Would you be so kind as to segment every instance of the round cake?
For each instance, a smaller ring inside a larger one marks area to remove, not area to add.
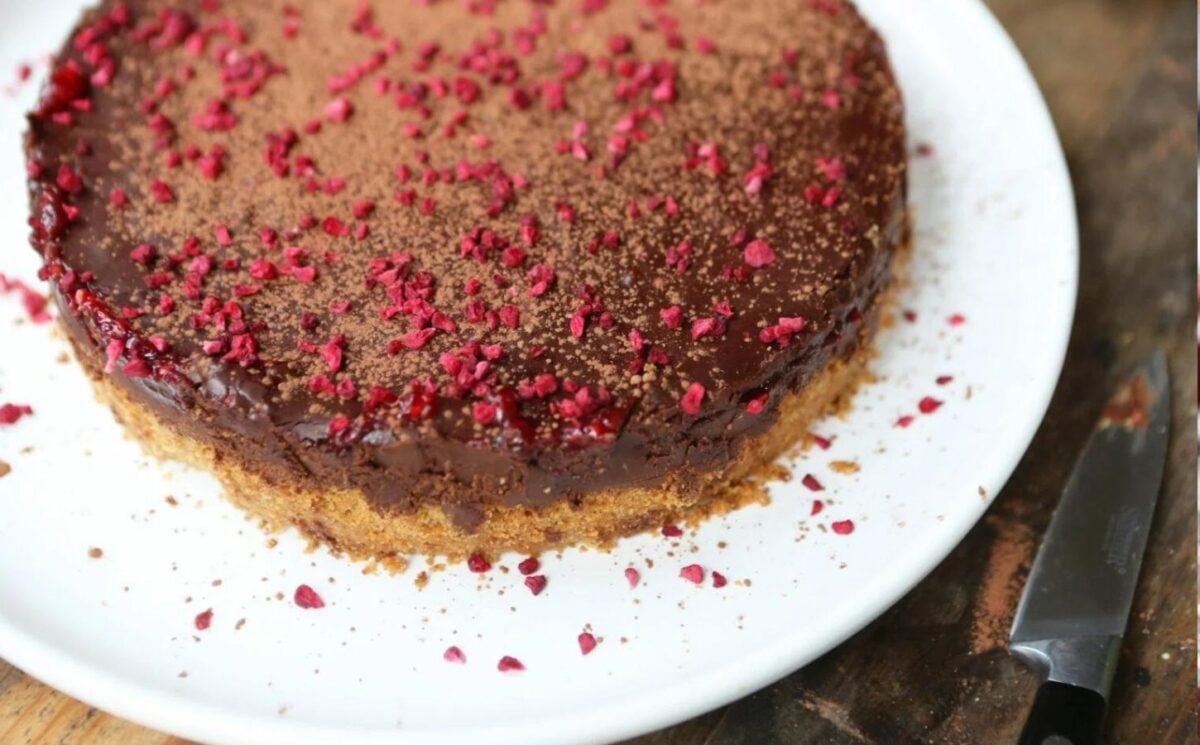
[[[26,139],[33,241],[76,355],[122,423],[151,452],[211,469],[232,500],[276,529],[291,526],[353,557],[397,557],[411,553],[463,556],[592,544],[729,508],[738,502],[738,484],[804,438],[809,424],[859,381],[907,238],[903,105],[882,41],[849,3],[841,0],[437,0],[367,3],[345,0],[106,0],[86,14],[54,62]]]

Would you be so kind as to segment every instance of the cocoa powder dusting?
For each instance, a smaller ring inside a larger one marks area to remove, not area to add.
[[[998,516],[987,516],[986,521],[997,534],[990,547],[990,553],[984,572],[983,581],[974,598],[971,632],[971,653],[978,655],[1006,647],[1013,618],[1023,587],[1022,576],[1034,556],[1035,541],[1028,528],[1021,523]]]

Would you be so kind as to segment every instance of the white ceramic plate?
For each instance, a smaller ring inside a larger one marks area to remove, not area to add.
[[[850,417],[817,428],[836,442],[795,461],[792,481],[775,485],[771,506],[749,508],[673,541],[655,535],[625,541],[611,554],[575,551],[542,560],[550,587],[537,598],[523,587],[512,556],[482,581],[459,568],[435,575],[423,591],[414,586],[414,574],[370,576],[287,535],[272,549],[252,522],[220,500],[213,480],[197,472],[149,463],[96,402],[77,367],[53,361],[65,345],[45,327],[24,323],[17,299],[0,297],[0,401],[30,403],[37,414],[0,431],[0,455],[14,470],[0,481],[0,655],[57,688],[119,715],[195,739],[231,743],[560,743],[610,741],[662,727],[744,696],[812,660],[875,618],[942,560],[975,522],[1015,467],[1045,412],[1064,356],[1076,293],[1077,242],[1072,193],[1060,146],[1036,85],[1009,40],[981,4],[970,0],[859,0],[866,13],[884,32],[906,94],[912,143],[933,145],[933,155],[913,158],[911,189],[916,219],[915,281],[901,296],[917,321],[900,321],[880,339],[879,382],[863,390]],[[36,258],[27,247],[19,135],[34,89],[29,83],[14,97],[0,93],[0,269],[30,278]],[[0,86],[12,78],[18,60],[34,60],[55,46],[76,15],[78,2],[0,1]],[[729,577],[727,588],[695,587],[679,577],[680,567],[693,562]],[[303,611],[290,600],[300,582],[317,587],[328,607]],[[586,626],[603,641],[588,657],[581,656],[575,638]],[[451,643],[465,650],[467,665],[448,665],[441,656]],[[523,660],[524,673],[497,672],[502,654]],[[862,470],[850,476],[830,469],[832,460],[856,461]],[[931,416],[916,411],[926,395],[946,402]],[[642,584],[631,591],[622,572],[631,564],[641,570]],[[192,618],[211,607],[212,628],[197,633]],[[830,524],[849,518],[856,527],[851,535],[834,534]],[[815,495],[800,483],[808,472],[827,488]],[[822,514],[809,516],[814,495],[828,502]],[[895,425],[905,414],[917,417],[907,429]]]

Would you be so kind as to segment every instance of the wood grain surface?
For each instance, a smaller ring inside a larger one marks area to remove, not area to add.
[[[1030,63],[1050,103],[1076,184],[1082,239],[1081,294],[1066,369],[1045,423],[1010,483],[981,523],[937,570],[890,611],[847,643],[793,676],[727,708],[631,742],[639,745],[841,744],[944,743],[969,745],[1014,742],[1038,681],[1006,653],[1003,642],[1026,570],[1077,452],[1094,421],[1104,394],[1121,373],[1155,346],[1169,350],[1174,377],[1175,421],[1168,472],[1119,669],[1106,733],[1109,743],[1176,745],[1197,742],[1196,632],[1196,350],[1196,5],[1188,0],[988,0]],[[63,696],[0,662],[0,744],[177,745],[184,741],[138,727]]]

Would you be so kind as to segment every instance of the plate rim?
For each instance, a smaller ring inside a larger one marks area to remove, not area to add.
[[[29,675],[85,703],[147,727],[206,742],[241,743],[285,742],[294,744],[352,740],[360,743],[521,741],[530,745],[565,742],[600,743],[628,738],[676,724],[739,699],[772,684],[838,646],[888,610],[940,564],[979,521],[995,500],[980,501],[973,509],[963,510],[941,531],[935,547],[922,552],[915,560],[874,576],[861,596],[866,598],[850,611],[854,619],[817,643],[799,643],[789,634],[757,647],[752,656],[712,667],[639,703],[626,701],[619,712],[600,708],[581,718],[575,710],[536,721],[521,718],[496,725],[445,729],[352,729],[237,713],[189,700],[185,694],[138,684],[85,663],[20,628],[0,612],[0,646],[5,660]],[[1067,310],[1058,325],[1054,348],[1045,350],[1049,363],[1044,388],[1038,391],[1016,441],[1023,442],[993,464],[994,472],[979,481],[995,486],[997,495],[1012,475],[1042,423],[1061,378],[1078,299],[1079,237],[1074,190],[1062,145],[1044,97],[1030,69],[1008,33],[982,1],[953,4],[973,25],[1003,47],[1017,84],[1030,90],[1030,111],[1051,142],[1053,160],[1045,175],[1050,191],[1062,194],[1063,253],[1070,272],[1062,289]]]

